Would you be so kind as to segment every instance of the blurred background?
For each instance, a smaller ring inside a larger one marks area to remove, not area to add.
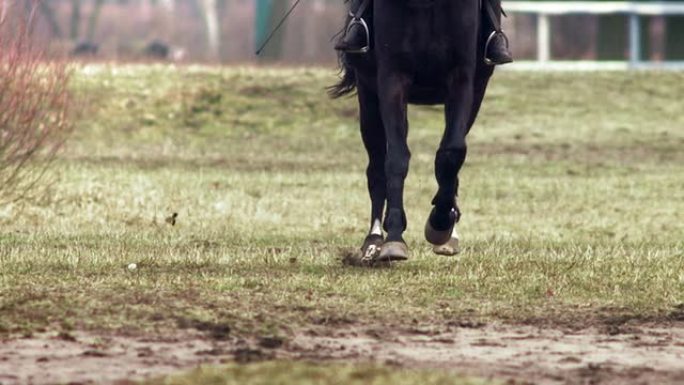
[[[164,60],[182,62],[244,63],[262,61],[275,61],[296,64],[326,64],[336,61],[330,40],[342,29],[345,10],[344,0],[303,0],[259,59],[254,53],[257,46],[293,4],[292,0],[0,0],[0,18],[5,19],[0,28],[0,33],[7,33],[16,27],[21,17],[28,18],[34,7],[34,36],[55,55],[66,54],[97,60],[137,61],[142,60]],[[550,50],[554,60],[624,60],[629,56],[628,37],[628,15],[572,15],[551,16],[550,21]],[[684,15],[640,17],[641,58],[654,61],[684,60]],[[536,14],[511,13],[505,23],[517,60],[534,59],[538,51]]]

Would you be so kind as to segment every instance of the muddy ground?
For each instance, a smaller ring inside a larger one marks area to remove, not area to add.
[[[185,331],[172,337],[157,338],[116,335],[105,336],[83,333],[44,335],[2,341],[0,348],[0,381],[1,385],[68,383],[72,384],[111,383],[124,384],[131,380],[177,372],[203,364],[214,364],[233,361],[246,362],[280,358],[341,362],[373,362],[410,368],[439,368],[461,373],[502,380],[514,384],[684,384],[684,323],[627,325],[613,328],[595,327],[578,330],[497,324],[484,325],[466,322],[462,324],[403,328],[390,328],[379,326],[318,327],[306,330],[287,339],[267,338],[248,340],[233,337],[217,338],[193,331]]]

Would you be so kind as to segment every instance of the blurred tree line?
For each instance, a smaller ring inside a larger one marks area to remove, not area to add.
[[[48,42],[52,52],[67,52],[90,55],[105,59],[134,59],[149,51],[146,47],[164,47],[172,60],[238,62],[257,60],[254,49],[266,36],[292,4],[290,0],[0,0],[0,17],[9,20],[0,27],[0,33],[13,27],[12,20],[23,14],[25,19],[32,14],[38,39]],[[276,34],[259,60],[282,60],[298,62],[323,62],[336,60],[329,41],[342,27],[345,6],[342,0],[305,0],[299,7],[283,30]]]
[[[132,60],[154,52],[171,60],[228,62],[242,62],[258,60],[281,60],[298,63],[321,62],[333,62],[335,57],[330,40],[342,29],[345,7],[343,0],[303,0],[284,28],[277,34],[259,59],[254,56],[255,49],[285,13],[294,0],[0,0],[0,17],[6,18],[8,14],[29,13],[34,6],[40,35],[54,51],[87,53],[105,59]],[[617,60],[627,57],[627,32],[628,20],[626,15],[609,15],[603,16],[573,15],[552,18],[554,57],[561,59],[584,59]],[[645,58],[684,60],[684,16],[671,17],[646,17],[642,19],[642,41]],[[535,23],[532,15],[513,15],[504,23],[511,35],[516,56],[520,59],[534,57]]]

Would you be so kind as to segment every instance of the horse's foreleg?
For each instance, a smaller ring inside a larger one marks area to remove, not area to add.
[[[478,68],[473,86],[473,98],[467,127],[468,133],[476,121],[476,120],[480,110],[486,91],[489,80],[493,72],[493,67],[482,64],[482,66]]]
[[[474,75],[473,70],[463,69],[457,69],[449,76],[449,94],[445,107],[446,128],[435,161],[435,173],[439,188],[432,202],[434,207],[426,225],[425,234],[427,240],[436,246],[435,251],[442,254],[454,254],[458,252],[458,238],[455,233],[455,224],[460,220],[460,212],[456,200],[459,185],[458,174],[465,161],[467,152],[466,137],[470,124],[474,95],[473,87]]]
[[[366,86],[361,83],[358,86],[358,97],[360,108],[360,126],[361,134],[369,159],[368,167],[366,171],[368,184],[368,189],[371,201],[371,212],[370,229],[362,247],[363,259],[372,260],[377,257],[384,240],[382,228],[382,217],[387,195],[385,171],[386,149],[386,140],[384,128],[381,117],[379,103],[377,94]]]
[[[396,71],[380,68],[378,72],[378,92],[381,115],[384,125],[387,144],[385,166],[385,173],[387,180],[387,207],[384,225],[387,232],[387,240],[383,246],[380,256],[380,260],[405,260],[408,256],[408,252],[403,236],[407,223],[403,202],[404,181],[408,173],[410,157],[410,153],[407,142],[408,127],[407,112],[408,91],[411,79],[406,75]]]

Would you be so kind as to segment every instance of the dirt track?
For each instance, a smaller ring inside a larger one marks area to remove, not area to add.
[[[335,359],[355,359],[370,357],[375,360],[411,367],[431,367],[442,368],[483,377],[510,380],[515,383],[552,384],[627,384],[684,383],[684,329],[681,325],[670,328],[635,327],[624,333],[617,329],[604,334],[594,329],[575,331],[552,330],[526,326],[511,326],[496,325],[474,328],[457,328],[445,333],[434,333],[427,329],[416,329],[412,332],[400,333],[378,329],[364,332],[346,331],[330,337],[300,336],[298,342],[309,350],[314,358],[320,358],[324,353]]]
[[[32,384],[114,382],[124,379],[136,379],[188,369],[203,363],[217,363],[235,360],[244,362],[273,358],[366,362],[370,361],[406,367],[439,368],[521,384],[684,384],[684,325],[637,326],[606,330],[588,329],[574,331],[523,326],[462,324],[437,330],[430,327],[409,329],[401,331],[377,327],[317,328],[295,336],[281,347],[278,341],[213,340],[198,334],[188,333],[169,339],[157,339],[116,336],[101,337],[85,334],[46,336],[5,341],[0,346],[0,381],[1,385],[25,383]]]

